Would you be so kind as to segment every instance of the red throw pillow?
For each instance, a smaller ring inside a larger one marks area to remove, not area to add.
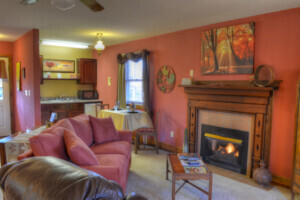
[[[51,129],[40,134],[32,137],[29,139],[31,148],[33,152],[34,156],[51,156],[59,158],[66,160],[68,160],[68,157],[65,150],[64,140],[63,136],[64,130],[64,128],[60,127],[56,127],[52,129]]]
[[[76,135],[89,146],[92,145],[94,141],[93,134],[91,126],[89,119],[87,115],[79,115],[79,116],[72,118],[69,119],[71,123],[74,128]]]
[[[80,166],[90,166],[99,165],[99,161],[97,159],[95,155],[85,143],[74,133],[70,131],[65,129],[64,132],[64,139],[67,150],[67,152],[72,162]]]
[[[115,128],[112,118],[97,118],[92,116],[88,116],[90,117],[90,121],[94,135],[95,142],[98,144],[104,143],[106,142],[119,140],[119,135],[116,129]]]

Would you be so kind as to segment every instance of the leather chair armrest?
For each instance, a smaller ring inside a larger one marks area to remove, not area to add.
[[[118,182],[118,173],[119,175],[117,167],[111,166],[104,166],[98,165],[100,166],[80,166],[80,167],[94,172],[100,175],[109,180],[112,180]]]
[[[134,192],[130,193],[130,194],[126,196],[125,200],[149,200],[147,198],[141,195]]]
[[[121,141],[127,141],[131,143],[132,143],[132,133],[133,132],[129,131],[120,130],[118,131],[119,135]]]
[[[26,158],[33,157],[34,157],[33,153],[31,149],[28,150],[23,153],[19,155],[18,155],[17,159],[20,160],[22,160]]]

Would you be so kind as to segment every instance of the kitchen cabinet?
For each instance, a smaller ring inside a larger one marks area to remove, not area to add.
[[[41,121],[43,125],[44,125],[46,121],[50,119],[51,113],[53,112],[57,113],[57,120],[60,120],[66,118],[74,117],[76,116],[84,113],[84,104],[82,103],[64,103],[60,104],[41,104]]]
[[[82,84],[96,84],[97,82],[97,60],[95,59],[91,59],[81,58],[77,60],[77,71],[80,78],[79,79],[79,83]]]

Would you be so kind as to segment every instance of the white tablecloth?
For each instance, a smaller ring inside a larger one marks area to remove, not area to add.
[[[129,113],[129,110],[121,110],[117,111],[111,110],[101,110],[100,115],[101,118],[105,118],[112,117],[115,126],[117,130],[126,130],[133,131],[137,129],[142,127],[146,127],[153,128],[152,122],[149,116],[146,112],[141,111],[137,111],[137,113]]]

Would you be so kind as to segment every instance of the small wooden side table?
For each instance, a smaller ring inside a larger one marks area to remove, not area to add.
[[[208,200],[212,200],[212,183],[213,179],[212,178],[213,174],[210,170],[206,173],[185,173],[184,169],[179,159],[177,154],[169,154],[167,155],[166,164],[166,180],[168,180],[168,172],[172,173],[172,200],[175,200],[175,196],[178,191],[187,183],[191,185],[202,192],[208,195]],[[209,190],[207,191],[190,182],[190,181],[195,180],[200,180],[198,179],[203,179],[208,181],[209,186]],[[184,182],[175,192],[175,182],[179,180],[184,180]],[[169,161],[171,166],[172,171],[170,170],[169,169]]]

